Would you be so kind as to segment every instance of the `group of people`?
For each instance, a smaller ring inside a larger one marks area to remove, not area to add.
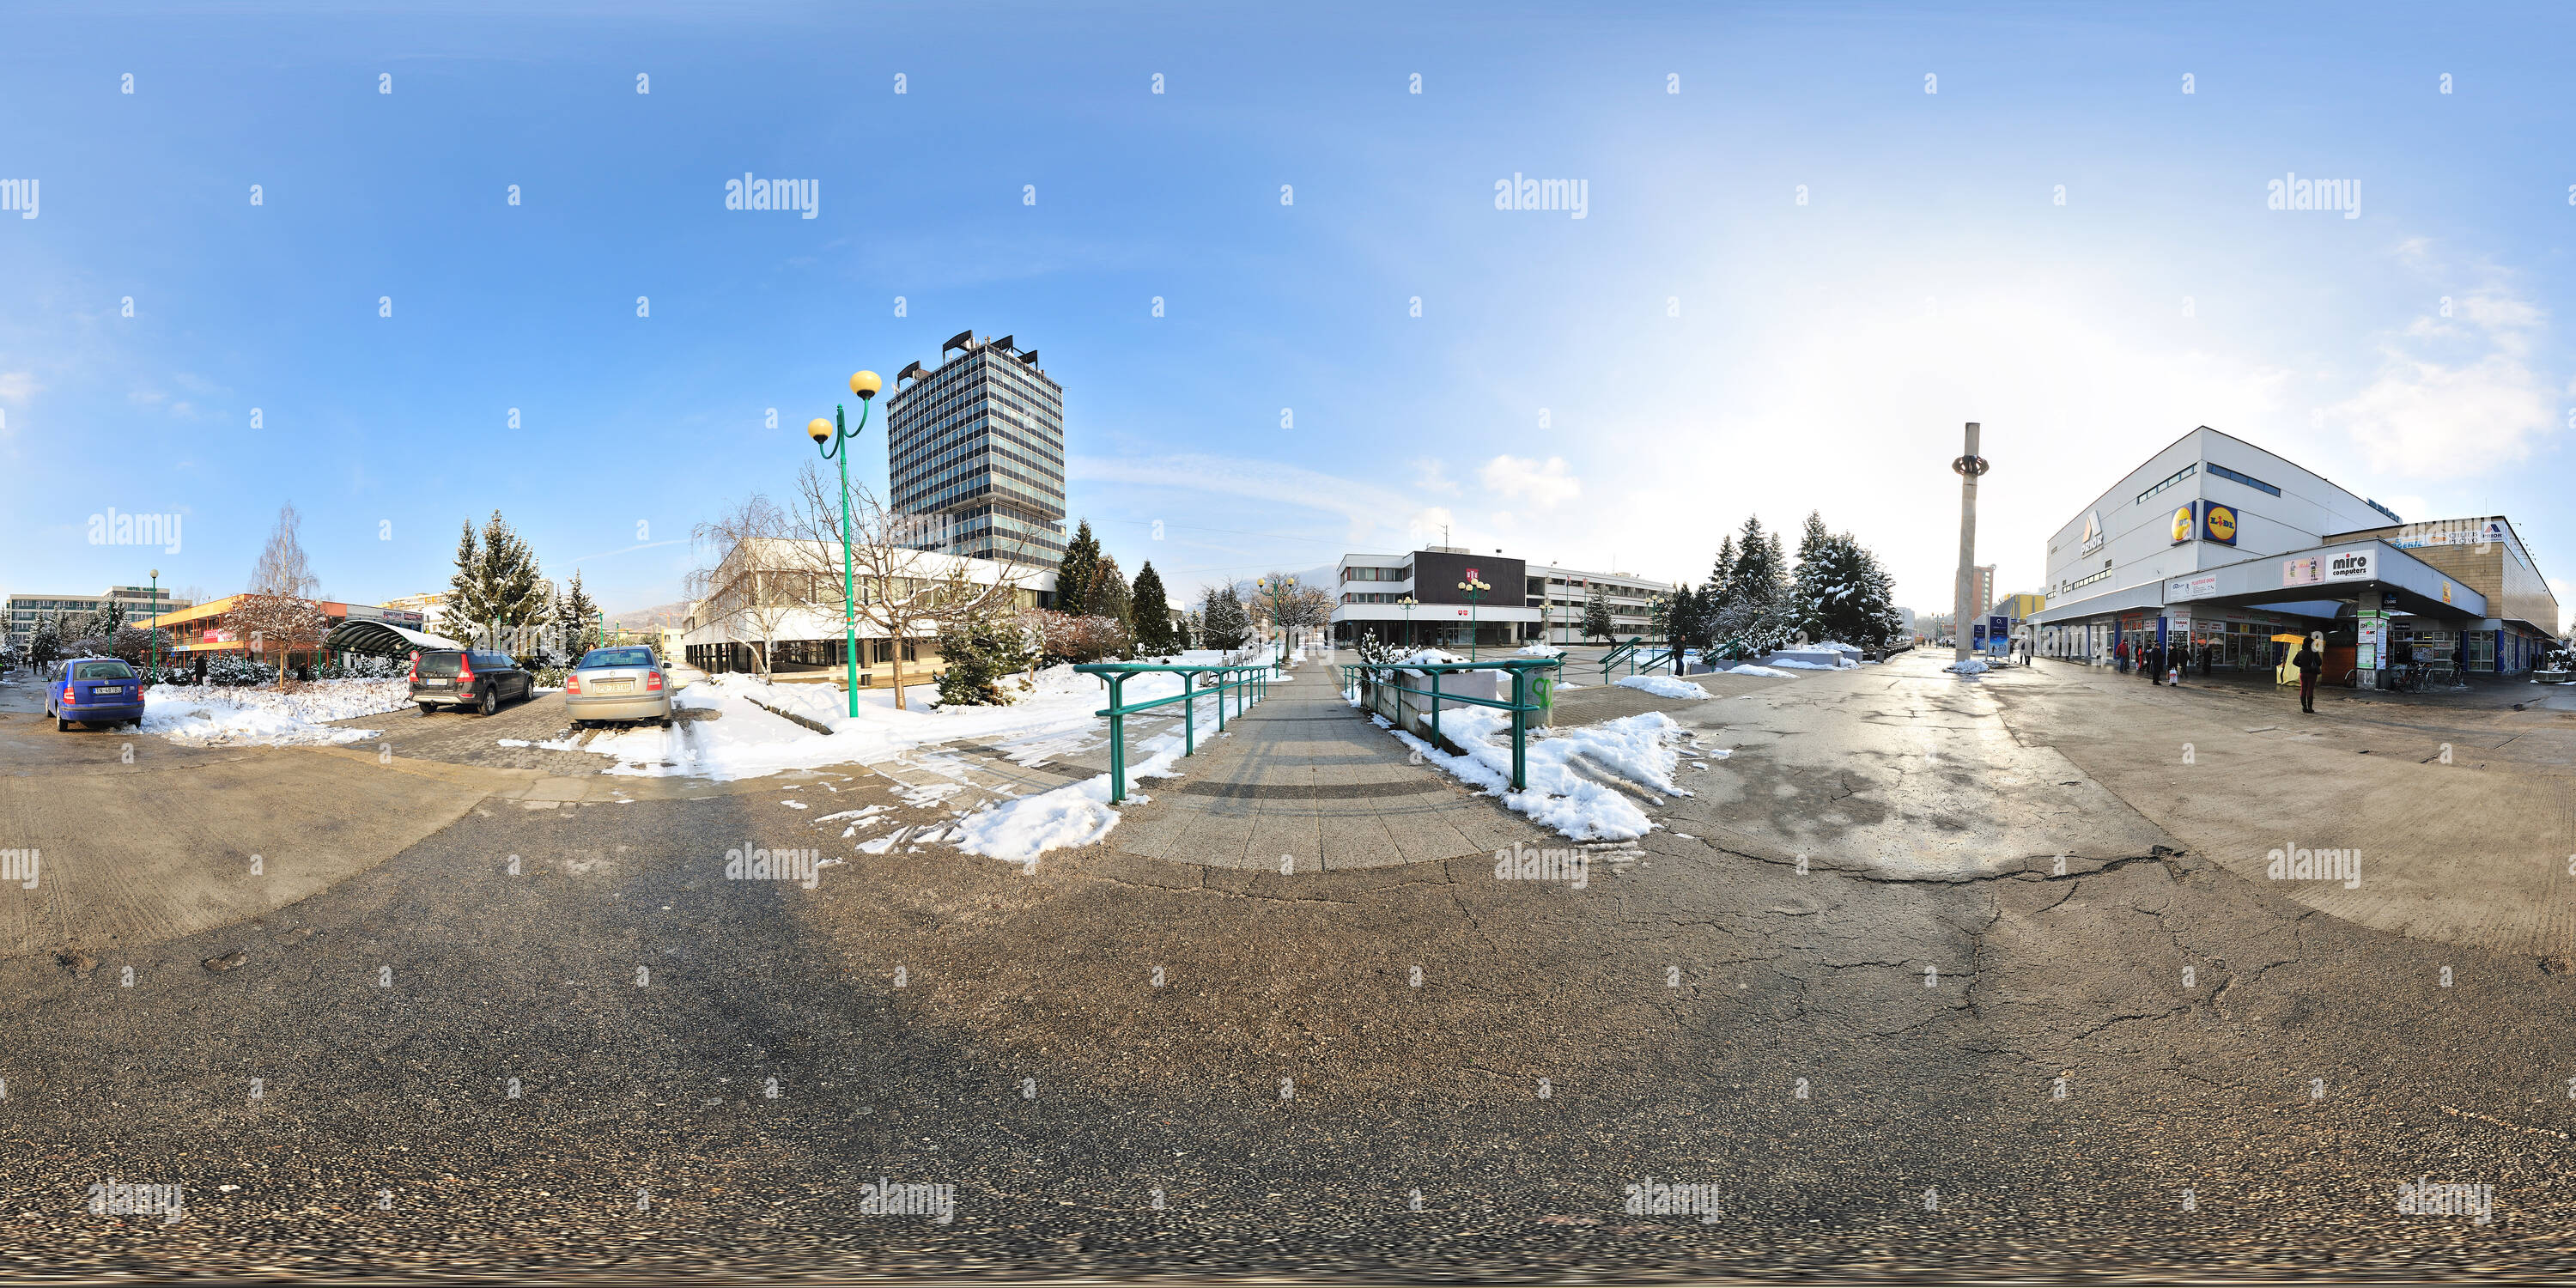
[[[2133,649],[2125,640],[2114,648],[2113,661],[2118,669],[2125,672],[2133,665],[2154,684],[2179,683],[2197,651],[2202,674],[2207,677],[2214,662],[2216,645],[2204,644],[2195,649],[2187,644],[2169,646],[2159,643],[2145,643]],[[2300,701],[2303,712],[2313,714],[2315,688],[2324,664],[2323,655],[2312,636],[2302,642],[2291,663],[2299,673]]]

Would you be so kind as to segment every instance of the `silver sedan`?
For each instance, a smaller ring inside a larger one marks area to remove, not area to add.
[[[666,728],[671,724],[673,695],[678,687],[649,647],[618,646],[591,649],[568,675],[562,697],[576,728],[595,721],[652,721]]]

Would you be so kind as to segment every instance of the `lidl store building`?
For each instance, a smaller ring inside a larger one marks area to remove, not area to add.
[[[2203,425],[2163,449],[2071,518],[2049,542],[2046,607],[2031,617],[2038,655],[2107,666],[2119,650],[2158,645],[2216,670],[2270,669],[2282,654],[2274,635],[2325,635],[2325,682],[2370,685],[2401,657],[2461,665],[2468,673],[2513,674],[2539,666],[2555,636],[2559,606],[2511,523],[2501,515],[2414,523],[2276,454]]]

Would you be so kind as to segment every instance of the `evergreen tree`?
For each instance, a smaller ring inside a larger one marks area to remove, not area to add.
[[[580,572],[576,570],[556,600],[554,620],[568,646],[567,651],[577,655],[595,642],[594,631],[601,625],[602,611],[586,593]]]
[[[1614,628],[1606,595],[1606,588],[1595,584],[1585,606],[1582,628],[1582,633],[1588,638],[1597,638],[1607,642],[1613,638]]]
[[[1802,586],[1815,604],[1815,637],[1870,648],[1882,646],[1902,628],[1892,600],[1892,581],[1870,553],[1850,533],[1835,535],[1824,542],[1814,563],[1816,571],[1810,578],[1804,565],[1801,570]]]
[[[62,656],[62,639],[57,620],[58,614],[39,618],[28,647],[27,656],[30,664],[40,670]]]
[[[1132,607],[1128,583],[1114,556],[1102,552],[1094,566],[1083,598],[1086,615],[1099,616],[1116,621],[1123,632],[1133,637]]]
[[[1704,617],[1712,617],[1723,610],[1727,603],[1737,558],[1734,537],[1730,532],[1723,540],[1702,593],[1702,611]]]
[[[470,524],[464,526],[441,633],[462,641],[471,641],[486,628],[498,632],[545,626],[549,618],[551,585],[542,576],[534,552],[513,531],[496,508],[478,538]]]
[[[1182,645],[1175,637],[1164,585],[1148,559],[1142,566],[1131,588],[1130,601],[1135,636],[1139,652],[1151,656],[1166,655],[1177,651]]]
[[[1727,582],[1727,598],[1731,604],[1767,611],[1781,599],[1785,578],[1778,536],[1765,534],[1757,517],[1748,517],[1739,534],[1736,559]]]
[[[1059,566],[1053,609],[1076,617],[1095,611],[1089,606],[1088,595],[1096,579],[1096,569],[1101,557],[1100,547],[1086,520],[1078,522],[1077,532],[1068,544]]]
[[[964,621],[942,624],[937,637],[943,669],[936,680],[942,706],[999,705],[1011,702],[1011,694],[1002,687],[1002,678],[1033,665],[1025,629],[1017,622],[996,614],[983,614]]]
[[[1829,586],[1839,586],[1851,570],[1837,552],[1834,537],[1826,530],[1819,512],[1810,510],[1803,527],[1796,571],[1791,583],[1788,610],[1792,629],[1805,632],[1813,642],[1833,638],[1825,619]]]
[[[1206,648],[1233,649],[1241,646],[1252,633],[1251,619],[1234,588],[1231,584],[1209,588],[1205,591],[1201,609],[1201,627]]]

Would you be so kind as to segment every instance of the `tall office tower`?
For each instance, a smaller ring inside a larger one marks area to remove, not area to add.
[[[1053,569],[1065,550],[1065,470],[1062,389],[1039,368],[1037,351],[1017,349],[1012,336],[979,340],[968,330],[945,342],[939,367],[927,371],[916,360],[901,371],[885,407],[892,506],[915,524],[914,548]]]

